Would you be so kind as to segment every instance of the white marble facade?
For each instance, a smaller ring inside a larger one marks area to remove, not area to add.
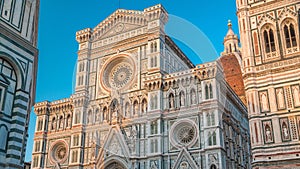
[[[246,108],[224,79],[223,70],[218,60],[213,62],[194,66],[176,45],[164,32],[164,26],[168,19],[168,14],[160,4],[140,11],[126,10],[118,10],[111,15],[93,29],[88,28],[76,33],[76,38],[79,44],[78,58],[75,93],[69,98],[51,102],[43,102],[35,104],[35,112],[37,116],[37,124],[42,126],[35,131],[34,146],[32,157],[34,165],[36,159],[40,161],[39,165],[31,168],[97,168],[114,169],[118,168],[147,169],[159,169],[168,168],[193,169],[250,168],[250,140]]]

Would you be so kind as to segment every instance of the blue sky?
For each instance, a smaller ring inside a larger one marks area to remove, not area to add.
[[[93,28],[118,8],[119,4],[119,0],[42,0],[40,4],[39,30],[38,45],[39,50],[38,71],[36,93],[36,102],[47,100],[51,101],[69,97],[72,93],[73,77],[74,67],[76,63],[78,46],[75,37],[76,31],[89,27]],[[238,33],[235,0],[217,0],[213,1],[191,0],[179,1],[181,0],[120,0],[120,7],[124,9],[141,10],[159,3],[163,5],[170,15],[170,26],[165,26],[174,37],[176,42],[195,64],[211,60],[216,59],[217,55],[212,54],[206,50],[210,45],[208,40],[210,40],[218,54],[223,51],[223,39],[227,31],[227,20],[232,20],[234,32]],[[31,157],[36,116],[31,111],[29,130],[29,138],[28,140],[25,161],[31,161]],[[190,31],[191,24],[200,31],[200,36],[195,36],[198,32]],[[180,24],[185,28],[183,24],[187,24],[187,29],[176,28],[176,24]],[[180,41],[182,37],[190,37],[182,42]],[[200,61],[197,54],[203,55]],[[187,40],[190,43],[184,44]]]

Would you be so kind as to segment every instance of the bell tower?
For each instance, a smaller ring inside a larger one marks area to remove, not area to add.
[[[242,69],[246,95],[249,116],[253,159],[253,168],[270,168],[274,167],[289,168],[299,165],[300,143],[299,144],[300,132],[300,79],[299,81],[300,69],[299,30],[299,14],[300,4],[299,0],[236,0],[240,35],[242,60]]]

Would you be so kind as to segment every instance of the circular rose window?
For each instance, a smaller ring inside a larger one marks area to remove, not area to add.
[[[103,69],[101,74],[100,81],[104,88],[111,90],[117,89],[117,90],[125,87],[130,85],[134,78],[133,73],[134,75],[135,70],[133,65],[135,64],[133,62],[129,57],[121,56],[120,57],[114,58],[111,60],[105,61],[107,62]]]
[[[58,141],[52,144],[50,153],[51,153],[50,155],[51,161],[61,163],[65,161],[68,155],[68,151],[66,143],[64,141],[60,140],[61,141]]]
[[[193,145],[196,141],[198,136],[198,131],[195,122],[192,121],[188,119],[183,119],[185,120],[181,120],[174,123],[171,128],[170,133],[174,133],[171,135],[170,136],[170,142],[176,147],[189,147]]]
[[[109,84],[112,88],[121,88],[125,86],[129,81],[132,77],[132,71],[131,66],[125,63],[121,63],[121,64],[116,65],[113,69],[110,75]]]

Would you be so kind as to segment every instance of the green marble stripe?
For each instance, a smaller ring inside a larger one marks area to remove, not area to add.
[[[14,145],[10,145],[9,144],[8,149],[12,150],[21,151],[22,149],[22,148]]]
[[[23,135],[24,131],[16,128],[13,128],[9,131],[12,132],[13,132]]]
[[[17,116],[22,118],[26,118],[26,115],[19,112],[14,112],[13,111],[12,116]]]
[[[16,137],[9,137],[8,139],[9,143],[10,141],[17,142],[22,144],[23,142],[24,141],[20,138]]]
[[[23,105],[19,103],[15,103],[17,104],[14,104],[14,109],[16,107],[20,108],[24,110],[27,110],[27,106]]]
[[[28,98],[21,95],[17,95],[15,98],[16,101],[18,99],[23,101],[25,102],[28,102],[29,99]]]
[[[20,160],[21,157],[17,155],[13,154],[8,154],[7,153],[6,158],[11,158],[15,159]]]
[[[12,119],[11,124],[17,124],[23,127],[25,126],[25,123],[21,121],[17,120],[13,120]]]
[[[21,49],[27,53],[33,56],[34,56],[34,52],[31,51],[24,47],[18,43],[17,43],[11,39],[0,33],[0,37],[1,37],[8,41],[14,45]],[[13,50],[4,44],[2,43],[0,43],[0,44],[4,46],[16,54],[20,56],[30,62],[31,62],[33,61],[29,60],[24,56],[14,50]]]

